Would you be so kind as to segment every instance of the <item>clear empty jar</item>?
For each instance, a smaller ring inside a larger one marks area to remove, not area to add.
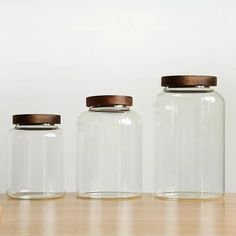
[[[142,134],[141,121],[136,112],[129,110],[132,105],[132,97],[126,96],[120,96],[108,95],[106,96],[100,96],[88,97],[86,101],[89,110],[81,114],[78,120],[78,141],[77,145],[78,149],[77,182],[77,193],[78,197],[97,198],[127,198],[140,196],[141,192],[142,174]]]
[[[212,199],[224,196],[224,122],[225,118],[224,113],[224,99],[210,86],[216,86],[217,82],[217,78],[213,76],[166,76],[162,78],[162,86],[165,87],[163,92],[157,96],[156,105],[156,116],[155,123],[156,127],[155,134],[156,138],[155,145],[156,149],[155,156],[155,184],[154,195],[160,198],[201,199]]]
[[[9,154],[7,192],[8,195],[13,198],[24,199],[41,199],[62,197],[64,194],[64,140],[62,132],[56,124],[60,124],[60,115],[38,114],[24,114],[22,115],[14,115],[13,118],[14,129],[10,131],[9,138]]]

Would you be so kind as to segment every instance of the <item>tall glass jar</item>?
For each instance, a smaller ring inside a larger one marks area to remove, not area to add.
[[[224,195],[224,157],[225,151],[224,136],[225,110],[224,100],[221,95],[213,90],[212,86],[216,86],[217,82],[217,78],[213,76],[164,76],[162,79],[162,86],[165,87],[163,92],[157,96],[156,105],[155,134],[156,138],[155,145],[156,149],[155,154],[155,184],[154,195],[160,198],[185,199],[210,199],[219,198]]]
[[[78,121],[77,142],[78,149],[77,182],[77,193],[78,197],[93,198],[128,198],[140,196],[141,192],[142,172],[142,134],[141,121],[136,112],[129,110],[132,105],[132,97],[126,96],[104,95],[106,96],[99,96],[87,97],[86,103],[89,110],[80,115]]]
[[[64,193],[64,140],[62,130],[55,124],[60,124],[60,115],[38,114],[22,114],[13,116],[13,123],[16,127],[10,131],[9,138],[9,154],[7,192],[8,195],[13,198],[24,199],[41,199],[62,197]]]

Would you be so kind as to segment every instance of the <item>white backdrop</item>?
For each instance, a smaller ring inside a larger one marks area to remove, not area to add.
[[[195,1],[181,0],[58,0],[0,0],[0,192],[5,192],[5,165],[7,157],[6,137],[8,130],[12,127],[10,115],[18,113],[58,113],[62,115],[62,127],[65,131],[67,139],[67,164],[66,187],[67,191],[74,191],[75,179],[75,124],[78,114],[85,110],[85,97],[89,95],[108,94],[119,94],[130,95],[134,97],[134,109],[142,116],[144,130],[143,184],[145,192],[152,192],[153,160],[153,129],[152,118],[155,95],[161,91],[160,82],[160,76],[170,74],[209,74],[218,76],[218,91],[226,98],[226,191],[236,191],[236,152],[235,148],[236,136],[236,8],[236,2],[232,0],[201,0]]]

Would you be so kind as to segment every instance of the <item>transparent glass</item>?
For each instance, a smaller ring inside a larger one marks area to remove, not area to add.
[[[155,166],[154,170],[155,174],[154,195],[160,198],[169,199],[211,199],[223,197],[225,189],[224,182],[224,168],[225,164],[224,157],[225,141],[224,132],[225,112],[224,99],[216,92],[212,88],[204,87],[195,87],[191,88],[165,88],[163,92],[157,96],[156,104],[155,133]]]
[[[64,197],[64,140],[62,131],[57,126],[44,124],[45,125],[16,125],[15,129],[12,129],[9,134],[9,153],[7,191],[9,197],[21,199],[42,199]]]
[[[87,111],[81,114],[78,120],[77,142],[77,153],[78,157],[77,170],[77,193],[78,197],[93,198],[127,198],[136,197],[141,195],[142,176],[142,127],[140,118],[135,112],[124,106],[117,106],[113,107],[92,107]]]

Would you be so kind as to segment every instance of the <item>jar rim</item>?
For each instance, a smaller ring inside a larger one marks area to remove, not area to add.
[[[57,124],[61,124],[61,116],[56,114],[18,114],[12,116],[12,123],[16,125],[37,125],[50,124],[52,125]]]

